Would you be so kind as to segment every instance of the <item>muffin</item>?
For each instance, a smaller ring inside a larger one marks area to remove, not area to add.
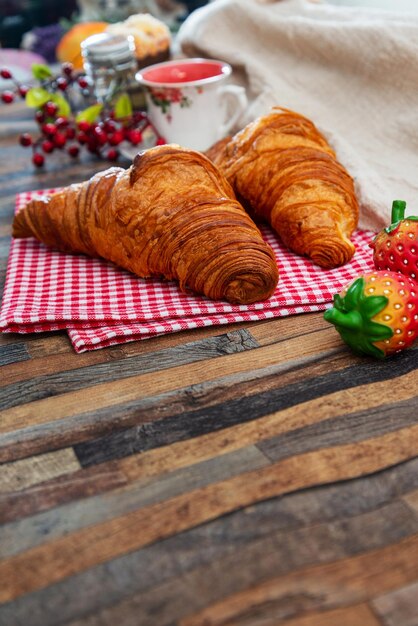
[[[131,16],[123,22],[114,23],[109,25],[105,31],[111,34],[128,35],[133,36],[135,43],[137,61],[139,69],[149,65],[170,59],[171,34],[169,28],[161,21],[151,15],[146,13]]]

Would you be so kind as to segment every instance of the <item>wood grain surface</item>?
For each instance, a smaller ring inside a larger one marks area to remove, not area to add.
[[[378,361],[353,355],[318,312],[274,320],[184,332],[76,355],[64,332],[27,335],[0,334],[0,625],[9,626],[418,626],[418,346],[390,359]],[[33,171],[28,153],[16,143],[17,134],[34,126],[23,107],[0,108],[0,283],[4,286],[15,194],[21,191],[68,184],[87,178],[110,164],[85,156],[70,162],[62,153],[50,158],[44,171]]]

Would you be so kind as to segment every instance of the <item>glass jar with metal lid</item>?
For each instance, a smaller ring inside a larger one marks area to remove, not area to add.
[[[118,91],[129,90],[135,82],[135,72],[137,68],[135,53],[135,44],[132,36],[114,35],[102,33],[88,37],[81,45],[84,66],[87,76],[92,82],[95,95],[98,102],[102,103],[110,100]]]

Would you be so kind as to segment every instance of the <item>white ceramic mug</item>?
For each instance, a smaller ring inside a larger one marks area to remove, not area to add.
[[[244,88],[236,85],[224,84],[232,72],[231,66],[223,61],[210,59],[192,58],[164,62],[146,67],[135,75],[139,83],[144,86],[149,118],[160,135],[169,143],[176,143],[184,147],[204,151],[229,133],[247,106],[247,99]],[[227,119],[228,113],[232,109],[231,116]]]

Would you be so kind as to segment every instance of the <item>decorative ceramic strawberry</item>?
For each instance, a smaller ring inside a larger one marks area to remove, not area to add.
[[[369,245],[374,249],[373,258],[376,269],[383,270],[397,271],[409,276],[414,280],[418,280],[418,216],[410,216],[404,218],[406,206],[406,202],[399,200],[394,200],[392,206],[391,225],[380,232]]]
[[[334,296],[334,306],[324,313],[324,318],[335,326],[342,338],[354,351],[377,357],[383,357],[400,351],[412,345],[418,335],[418,284],[413,280],[397,272],[383,271],[373,271],[365,274],[357,278],[344,289],[341,294]]]

